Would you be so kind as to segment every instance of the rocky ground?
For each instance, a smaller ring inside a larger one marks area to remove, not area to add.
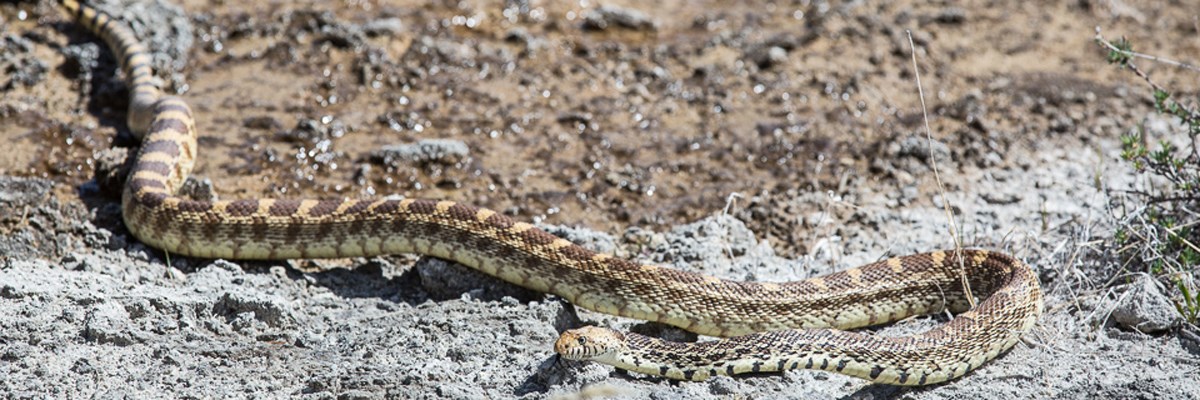
[[[207,3],[187,2],[111,1],[104,8],[128,21],[152,46],[161,78],[196,109],[202,147],[196,186],[226,198],[259,196],[335,198],[386,195],[450,199],[492,208],[598,250],[733,279],[783,281],[827,273],[889,256],[953,247],[945,205],[966,245],[1010,251],[1036,268],[1046,295],[1046,314],[1017,348],[961,379],[924,389],[883,386],[824,372],[803,371],[682,383],[620,372],[606,366],[554,360],[550,346],[562,330],[591,323],[687,341],[693,337],[661,326],[588,312],[556,298],[513,287],[460,266],[410,255],[330,261],[236,262],[173,257],[138,243],[119,222],[120,165],[137,143],[123,126],[126,94],[109,51],[49,2],[0,3],[0,136],[10,148],[0,156],[0,398],[714,398],[1200,398],[1200,337],[1182,324],[1169,299],[1177,293],[1103,255],[1118,212],[1109,195],[1139,180],[1119,158],[1119,135],[1141,124],[1152,141],[1181,138],[1179,127],[1153,112],[1147,89],[1131,75],[1107,64],[1093,40],[1098,28],[1108,37],[1128,36],[1137,50],[1194,62],[1200,58],[1196,4],[1075,1],[949,6],[900,1],[878,6],[859,2],[544,2],[540,1]],[[1151,63],[1155,78],[1190,99],[1198,92],[1196,74]],[[926,139],[907,32],[912,31],[934,142]],[[878,334],[917,333],[945,320],[934,316],[879,329]]]

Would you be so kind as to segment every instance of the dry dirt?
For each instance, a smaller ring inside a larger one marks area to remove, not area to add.
[[[965,398],[1197,398],[1200,342],[1179,329],[1147,335],[1114,323],[1108,315],[1131,299],[1163,297],[1117,265],[1088,257],[1113,231],[1107,190],[1126,187],[1135,179],[1118,157],[1120,135],[1143,123],[1152,140],[1184,135],[1153,111],[1147,89],[1130,74],[1107,64],[1093,40],[1098,28],[1109,38],[1127,36],[1141,52],[1200,61],[1200,4],[1190,1],[1154,3],[1110,1],[925,3],[679,1],[239,2],[131,2],[105,5],[150,40],[162,79],[194,107],[203,147],[194,177],[208,180],[221,198],[270,196],[335,198],[389,195],[449,199],[490,208],[522,220],[566,227],[560,233],[622,255],[738,279],[787,280],[833,271],[888,256],[954,246],[942,204],[948,202],[966,245],[1006,250],[1028,261],[1041,275],[1048,310],[1035,332],[1013,351],[960,380],[929,388],[893,388],[820,372],[803,371],[683,384],[628,374],[597,365],[553,361],[550,346],[559,331],[586,322],[679,336],[669,329],[592,314],[440,262],[403,256],[348,260],[247,263],[174,258],[136,243],[120,223],[116,180],[94,177],[97,166],[117,164],[136,143],[124,126],[126,94],[109,51],[50,2],[0,2],[0,136],[9,149],[0,153],[0,387],[7,397],[311,397],[315,398],[616,396],[654,398]],[[466,154],[417,159],[382,156],[383,148],[443,138],[466,146]],[[1196,73],[1148,63],[1155,80],[1192,99],[1200,89]],[[911,29],[935,143],[926,140],[909,47]],[[882,334],[929,328],[936,317],[885,329]],[[935,164],[947,195],[939,196]]]

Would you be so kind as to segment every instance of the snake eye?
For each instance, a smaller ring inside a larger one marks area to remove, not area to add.
[[[577,343],[581,346],[586,346],[588,341],[587,342],[587,337],[581,336],[579,337],[577,337]]]

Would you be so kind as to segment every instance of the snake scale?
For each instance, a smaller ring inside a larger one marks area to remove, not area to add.
[[[886,384],[923,385],[947,381],[963,375],[1014,346],[1021,335],[1031,329],[1042,312],[1041,290],[1035,274],[1026,264],[1008,255],[981,250],[946,251],[897,257],[820,277],[785,283],[736,282],[658,266],[640,264],[594,252],[493,211],[448,201],[401,199],[299,200],[261,198],[226,201],[197,201],[174,195],[196,161],[197,133],[190,108],[181,98],[164,95],[152,73],[149,54],[128,26],[90,6],[71,0],[58,1],[79,23],[108,42],[132,91],[127,124],[143,140],[123,190],[122,209],[125,226],[139,241],[167,252],[202,258],[267,259],[349,257],[399,253],[416,253],[452,260],[517,285],[557,295],[574,304],[595,311],[667,324],[701,334],[729,338],[695,343],[679,343],[589,326],[564,332],[554,346],[557,353],[569,359],[598,361],[634,371],[677,379],[701,380],[710,376],[807,368],[833,371]],[[948,310],[956,315],[945,324],[922,334],[894,337],[845,331]],[[981,300],[973,307],[974,294]]]

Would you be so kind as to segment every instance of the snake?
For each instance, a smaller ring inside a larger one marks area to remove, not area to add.
[[[255,260],[361,257],[411,252],[449,260],[534,291],[554,294],[579,307],[603,313],[666,324],[716,339],[682,343],[592,326],[563,331],[554,345],[556,356],[570,360],[591,360],[633,372],[682,380],[703,380],[711,376],[804,369],[825,370],[891,385],[929,385],[958,378],[1013,348],[1023,334],[1032,330],[1043,310],[1041,287],[1033,269],[1013,255],[980,249],[957,249],[894,257],[827,275],[789,282],[734,281],[653,264],[644,264],[596,252],[499,213],[453,201],[403,198],[196,200],[175,194],[197,161],[197,131],[190,106],[180,97],[166,95],[152,69],[150,54],[126,23],[77,0],[57,1],[82,26],[105,41],[115,56],[130,92],[126,125],[141,142],[123,188],[120,204],[124,225],[138,241],[165,252],[197,258]],[[950,320],[922,334],[891,336],[849,330],[901,321],[916,315],[952,313]]]

